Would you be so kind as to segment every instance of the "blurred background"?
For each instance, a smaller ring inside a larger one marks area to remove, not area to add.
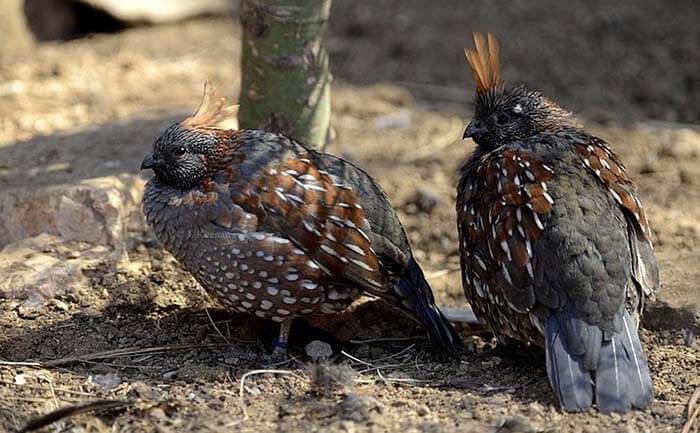
[[[440,0],[335,0],[326,38],[332,73],[332,124],[335,138],[328,150],[356,162],[378,180],[396,207],[441,305],[465,305],[459,280],[454,200],[458,166],[474,146],[460,137],[472,113],[474,85],[462,52],[474,31],[493,32],[500,40],[503,77],[510,84],[526,83],[573,111],[589,131],[610,141],[630,170],[649,215],[662,274],[661,300],[645,318],[645,342],[661,349],[648,351],[661,406],[628,420],[639,431],[680,430],[684,402],[698,384],[698,342],[691,337],[699,331],[700,223],[700,4],[696,0],[540,1]],[[161,129],[191,113],[198,106],[203,80],[210,79],[222,93],[237,101],[240,88],[241,27],[237,0],[0,0],[0,275],[0,358],[23,360],[140,345],[218,339],[199,307],[208,303],[189,276],[163,253],[143,224],[139,202],[146,175],[137,173],[139,164]],[[486,415],[481,421],[493,424],[503,412],[525,414],[532,422],[563,423],[563,415],[530,407],[531,401],[546,402],[549,394],[543,369],[506,361],[499,367],[502,377],[494,379],[491,369],[502,361],[473,354],[474,368],[447,373],[503,387],[472,397],[435,390],[423,393],[402,387],[397,397],[454,408],[427,416],[444,431],[478,406]],[[167,369],[214,368],[221,363],[216,352],[207,351],[142,361],[152,370],[117,370],[122,380],[144,380],[153,391]],[[15,408],[16,388],[0,386],[0,404],[18,410],[0,415],[0,427],[18,427],[19,420],[45,408],[30,399]],[[367,330],[349,326],[339,318],[336,335],[378,337],[394,326],[396,336],[403,336],[401,321]],[[67,387],[84,382],[93,367],[55,373],[54,379]],[[385,410],[395,426],[412,420],[394,406]],[[219,412],[202,404],[192,419],[215,419]],[[201,314],[184,320],[188,332],[182,333],[178,310]],[[529,375],[537,379],[508,392],[513,383]],[[277,407],[270,405],[257,409],[273,418]],[[97,385],[89,389],[97,395],[111,395]],[[610,420],[595,418],[602,432]],[[194,378],[208,375],[194,369]]]

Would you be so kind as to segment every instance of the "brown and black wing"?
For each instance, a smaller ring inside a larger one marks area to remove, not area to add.
[[[299,153],[288,152],[285,157],[268,164],[260,170],[249,189],[238,194],[246,208],[254,209],[263,224],[275,232],[284,234],[319,265],[329,278],[337,283],[355,286],[370,294],[381,297],[421,321],[442,344],[452,350],[457,346],[458,338],[435,304],[432,292],[419,267],[412,258],[409,245],[398,218],[382,191],[368,175],[354,165],[333,156],[317,153],[298,145]]]
[[[589,136],[588,140],[577,142],[577,152],[581,160],[581,164],[599,180],[623,211],[627,220],[629,241],[632,258],[632,272],[635,281],[641,291],[637,309],[642,310],[645,296],[653,300],[659,287],[659,275],[658,264],[654,254],[651,238],[651,232],[646,214],[638,195],[636,185],[629,177],[625,168],[618,155],[613,152],[604,140]]]
[[[546,185],[554,178],[552,169],[525,152],[520,152],[515,149],[506,149],[492,152],[474,159],[465,168],[465,174],[460,182],[457,206],[461,256],[464,285],[470,299],[483,305],[494,304],[508,306],[518,312],[524,313],[530,310],[537,301],[533,285],[534,281],[535,260],[533,247],[544,231],[544,220],[551,211],[553,202]],[[556,294],[543,293],[543,298],[556,298]],[[545,303],[555,305],[559,303],[552,299]]]

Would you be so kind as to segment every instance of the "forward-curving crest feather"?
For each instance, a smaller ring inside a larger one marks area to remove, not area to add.
[[[203,91],[203,96],[200,105],[193,115],[183,120],[181,124],[184,126],[196,128],[207,128],[229,130],[238,130],[238,116],[239,105],[227,104],[226,97],[217,98],[215,89],[211,82],[207,80],[204,84]]]
[[[477,87],[477,92],[485,92],[492,88],[501,84],[500,74],[499,51],[499,46],[495,37],[490,33],[485,34],[474,32],[473,36],[475,49],[464,48],[465,56],[471,68]]]

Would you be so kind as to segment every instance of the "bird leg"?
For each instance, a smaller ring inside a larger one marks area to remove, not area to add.
[[[280,323],[280,329],[278,338],[273,341],[274,348],[271,357],[272,361],[283,361],[288,358],[287,349],[292,320],[286,320]]]

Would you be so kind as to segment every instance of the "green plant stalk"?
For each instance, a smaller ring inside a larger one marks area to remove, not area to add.
[[[330,86],[331,78],[328,55],[323,45],[323,34],[330,14],[331,0],[241,0],[241,20],[243,29],[242,48],[242,86],[241,90],[239,120],[243,128],[265,129],[283,133],[318,149],[323,149],[328,141],[330,128]]]

